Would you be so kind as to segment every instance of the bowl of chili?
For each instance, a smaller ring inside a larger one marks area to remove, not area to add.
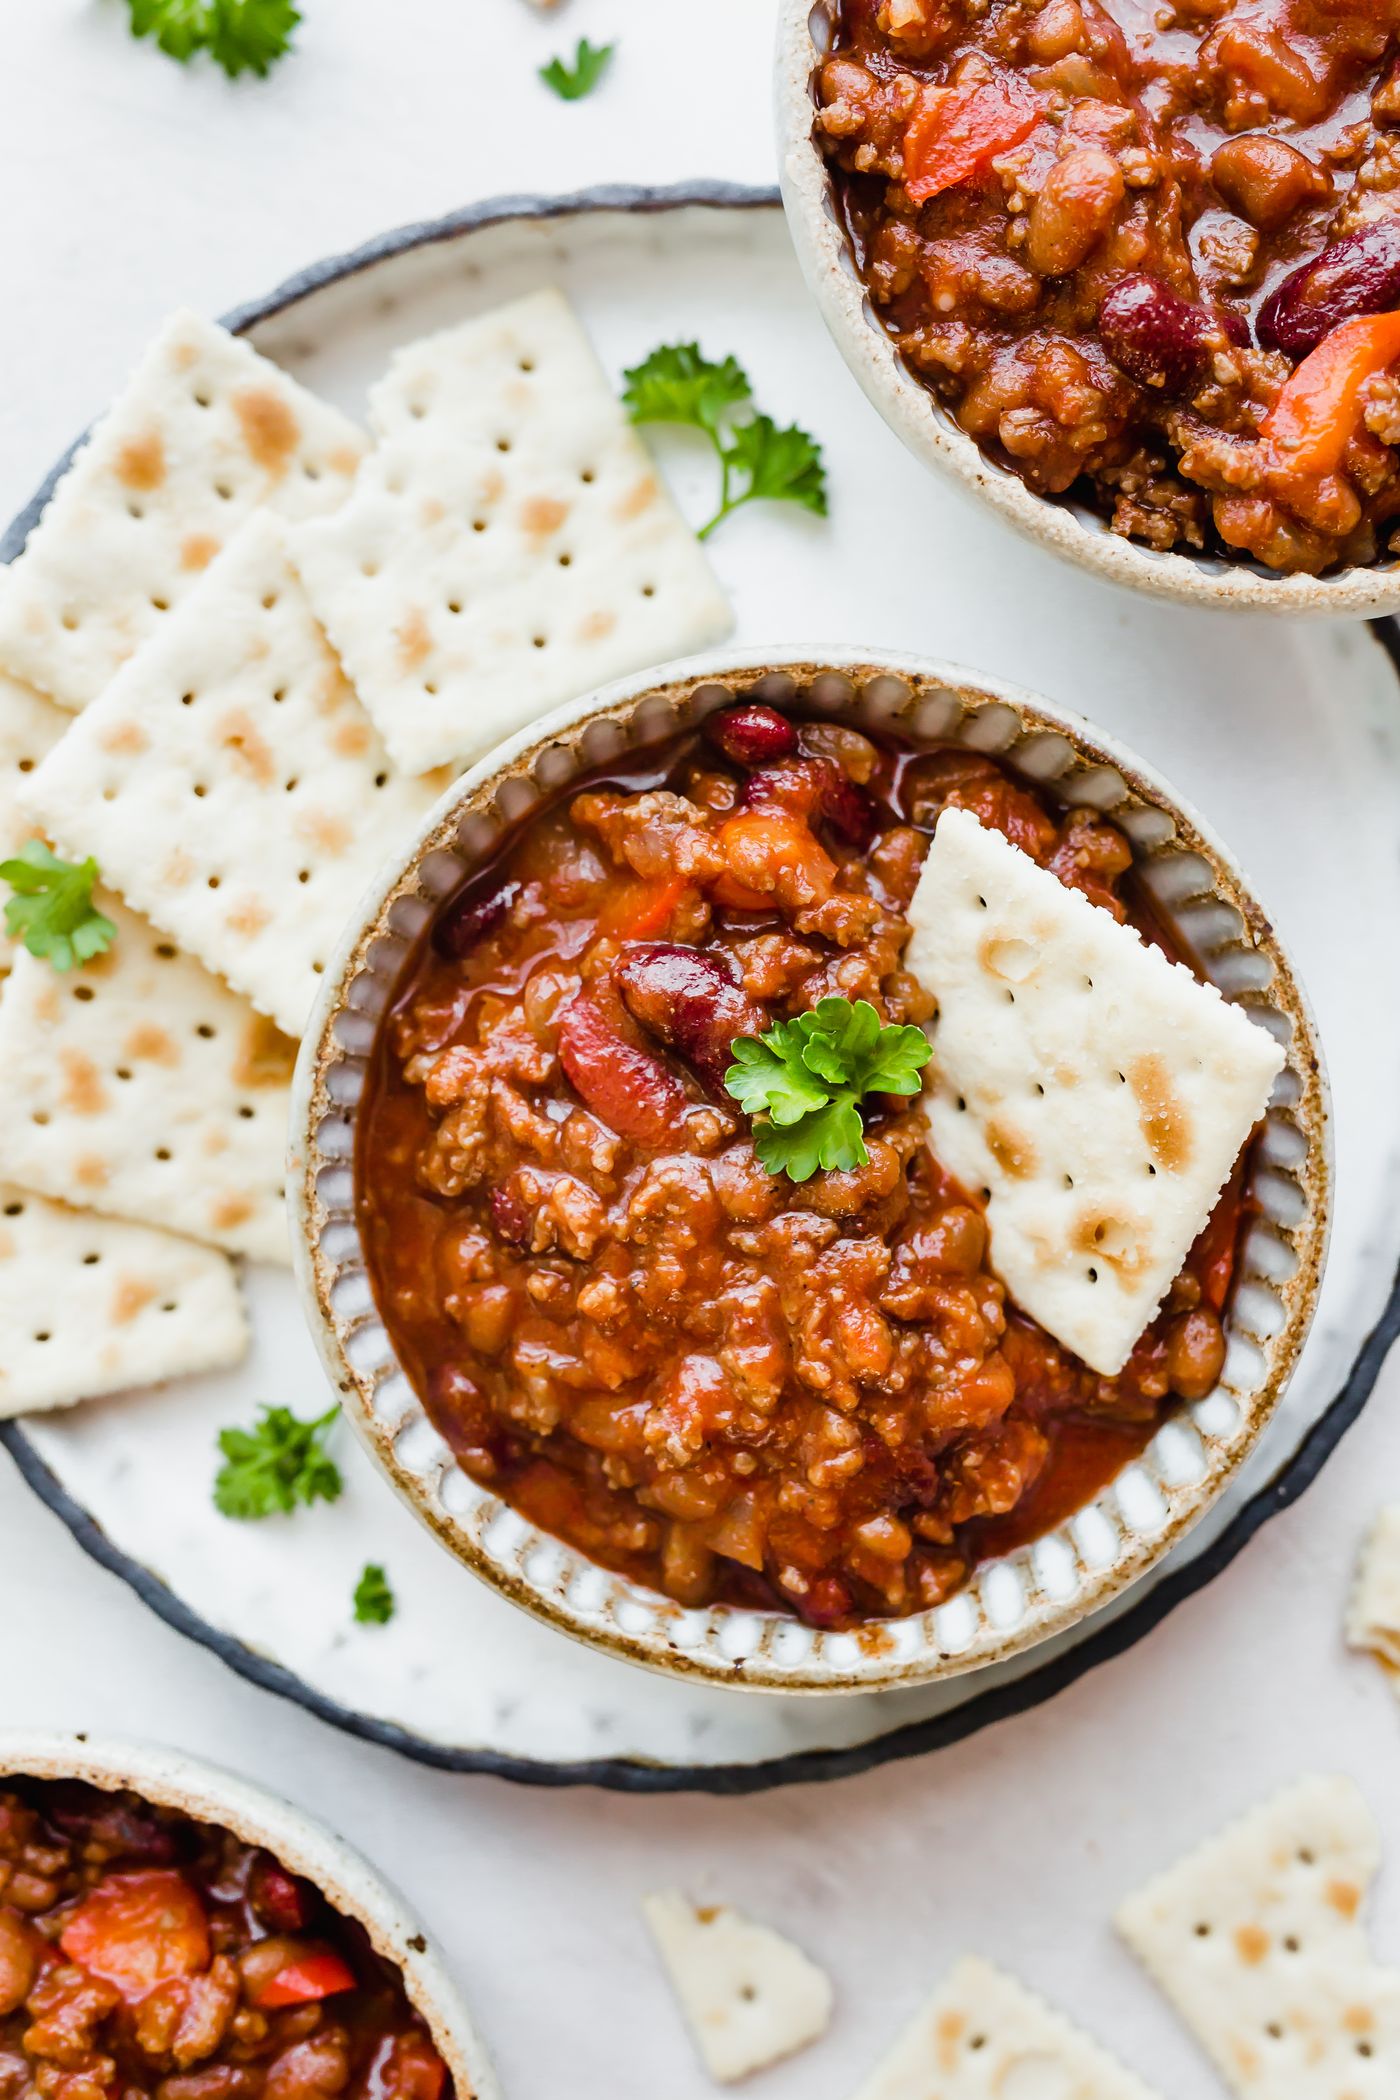
[[[943,664],[839,653],[699,662],[586,697],[499,750],[456,783],[346,937],[303,1045],[293,1109],[293,1251],[312,1333],[353,1424],[387,1478],[454,1555],[504,1596],[565,1632],[633,1662],[765,1691],[868,1691],[933,1679],[1018,1654],[1099,1608],[1149,1569],[1213,1502],[1258,1440],[1302,1348],[1322,1278],[1330,1171],[1326,1083],[1315,1027],[1292,964],[1228,851],[1143,763],[1050,702]],[[1004,1301],[978,1205],[938,1168],[917,1105],[886,1094],[863,1165],[784,1181],[766,1170],[719,1079],[736,1040],[832,995],[873,999],[903,1039],[933,1008],[902,964],[907,906],[938,814],[952,802],[1009,836],[1052,872],[1183,957],[1287,1046],[1273,1101],[1156,1321],[1118,1379],[1098,1379]]]
[[[264,1789],[178,1751],[150,1745],[0,1730],[0,2073],[15,2072],[19,2093],[78,2078],[85,2093],[159,2091],[170,2100],[412,2100],[494,2100],[499,2089],[465,2009],[436,1951],[397,1895],[340,1837]]]
[[[784,201],[802,269],[835,341],[869,399],[910,450],[1050,551],[1108,579],[1188,603],[1358,617],[1400,610],[1395,517],[1400,505],[1400,166],[1393,10],[1292,0],[1277,22],[1208,9],[1144,16],[1127,30],[1094,0],[1042,0],[1040,7],[964,10],[938,0],[782,0],[778,46],[777,117]]]

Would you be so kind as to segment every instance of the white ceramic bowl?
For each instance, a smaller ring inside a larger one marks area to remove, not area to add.
[[[831,45],[838,0],[779,0],[776,111],[781,186],[790,229],[802,270],[835,342],[864,391],[889,426],[917,457],[989,505],[1018,530],[1055,554],[1112,581],[1176,600],[1232,609],[1261,608],[1295,615],[1369,617],[1400,611],[1400,562],[1342,571],[1333,576],[1278,575],[1253,562],[1154,550],[1112,533],[1104,520],[1088,509],[1045,498],[1030,490],[1017,474],[989,459],[904,363],[865,291],[843,226],[828,165],[814,135],[814,76]]]
[[[294,1256],[312,1332],[350,1419],[388,1479],[452,1553],[505,1596],[562,1630],[630,1661],[765,1691],[867,1692],[940,1678],[1015,1655],[1084,1618],[1152,1566],[1209,1506],[1252,1447],[1290,1376],[1314,1311],[1326,1244],[1330,1183],[1327,1088],[1313,1019],[1286,953],[1227,850],[1146,766],[1078,719],[1022,691],[940,663],[836,651],[810,658],[709,658],[623,682],[564,708],[483,760],[451,788],[367,903],[330,968],[304,1040],[294,1088],[290,1174]],[[601,1568],[534,1526],[462,1471],[410,1385],[375,1306],[355,1216],[353,1167],[358,1110],[379,1019],[433,910],[492,849],[502,830],[581,772],[743,697],[812,708],[855,724],[883,724],[1007,757],[1066,801],[1110,812],[1126,833],[1156,909],[1198,955],[1210,978],[1280,1036],[1289,1049],[1249,1186],[1259,1211],[1229,1314],[1227,1369],[1218,1392],[1164,1424],[1146,1454],[1075,1518],[1033,1545],[982,1567],[966,1589],[939,1610],[850,1632],[820,1632],[789,1618],[727,1607],[691,1610]]]
[[[7,1777],[84,1781],[106,1791],[129,1789],[152,1804],[225,1829],[245,1843],[265,1848],[288,1870],[317,1886],[337,1911],[361,1925],[377,1953],[401,1972],[407,1997],[423,2019],[454,2081],[458,2100],[500,2100],[500,2090],[482,2044],[441,1957],[399,1895],[345,1840],[283,1799],[224,1770],[169,1747],[86,1736],[0,1729],[0,1788]]]

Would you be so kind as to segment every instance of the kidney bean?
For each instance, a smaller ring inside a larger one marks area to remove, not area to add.
[[[754,768],[793,754],[797,748],[797,730],[790,720],[772,708],[757,702],[723,710],[709,717],[704,724],[704,734],[732,762],[746,768]]]
[[[450,903],[435,925],[433,938],[436,951],[448,960],[463,960],[476,945],[499,926],[520,893],[521,885],[516,881],[497,881],[493,887],[468,889]]]
[[[520,1246],[526,1245],[530,1236],[530,1220],[516,1190],[509,1185],[500,1185],[490,1190],[489,1205],[493,1225],[500,1237],[509,1243]]]
[[[675,944],[650,943],[629,946],[618,967],[615,977],[625,1005],[640,1024],[693,1068],[709,1093],[716,1099],[725,1099],[723,1076],[732,1061],[732,1043],[737,1036],[759,1034],[767,1026],[767,1015],[742,990],[715,954]]]
[[[611,1024],[594,996],[581,992],[565,1010],[560,1023],[559,1056],[567,1076],[586,1105],[617,1135],[660,1148],[676,1133],[686,1098],[680,1080],[655,1057],[631,1044]]]
[[[1183,299],[1160,279],[1148,273],[1135,273],[1120,280],[1105,297],[1099,309],[1099,333],[1111,357],[1137,383],[1175,394],[1190,392],[1208,372],[1212,352],[1222,338],[1242,348],[1249,344],[1249,330],[1243,317],[1226,309],[1210,309]]]
[[[862,852],[868,848],[879,826],[879,809],[869,792],[849,777],[834,759],[817,757],[789,760],[754,772],[744,786],[739,797],[741,809],[780,808],[808,820],[815,817],[826,824],[840,841]]]
[[[1260,342],[1293,355],[1306,355],[1343,321],[1400,308],[1400,220],[1393,216],[1373,222],[1325,247],[1321,253],[1286,276],[1260,308],[1257,323]]]
[[[258,1854],[253,1864],[249,1886],[249,1901],[258,1920],[275,1934],[290,1934],[303,1931],[310,1925],[313,1913],[312,1895],[308,1887],[286,1871],[268,1854]]]

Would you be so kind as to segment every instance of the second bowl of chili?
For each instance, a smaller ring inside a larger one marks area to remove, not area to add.
[[[1359,617],[1400,609],[1397,373],[1400,369],[1400,169],[1394,7],[1287,0],[1265,8],[1145,9],[1128,24],[1095,0],[1043,0],[969,8],[943,0],[782,0],[778,63],[778,124],[785,206],[803,269],[841,352],[874,404],[911,450],[1052,551],[1115,581],[1194,603]]]
[[[356,1426],[397,1487],[458,1557],[515,1601],[574,1634],[633,1660],[766,1689],[867,1690],[949,1674],[1020,1651],[1108,1601],[1202,1513],[1253,1445],[1297,1359],[1321,1277],[1328,1185],[1325,1085],[1313,1026],[1291,965],[1226,852],[1143,766],[1049,704],[936,664],[849,657],[705,665],[589,698],[487,760],[454,788],[341,956],[304,1046],[297,1096],[296,1250],[315,1333]],[[1099,1378],[1010,1303],[991,1265],[982,1205],[943,1173],[902,1083],[878,1098],[864,1159],[785,1179],[766,1170],[722,1080],[733,1042],[830,999],[866,1002],[912,1038],[933,1004],[903,966],[907,908],[934,824],[947,806],[968,809],[1090,900],[1184,958],[1288,1043],[1288,1062],[1271,1107],[1163,1306],[1120,1374]]]

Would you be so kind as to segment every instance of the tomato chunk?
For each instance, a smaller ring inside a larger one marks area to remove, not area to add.
[[[1400,312],[1390,312],[1344,322],[1328,334],[1289,377],[1263,423],[1261,432],[1280,470],[1321,476],[1337,471],[1348,444],[1361,426],[1364,409],[1362,395],[1367,382],[1400,358]]]
[[[180,1873],[165,1868],[112,1875],[97,1885],[70,1916],[59,1938],[67,1958],[116,1988],[129,2003],[137,2003],[160,1983],[201,1972],[209,1966],[211,1955],[207,1918],[198,1895]]]
[[[586,1105],[617,1134],[652,1146],[663,1146],[675,1133],[687,1099],[681,1081],[659,1059],[634,1046],[610,1023],[595,998],[586,992],[579,994],[565,1010],[560,1025],[559,1056],[567,1076]]]
[[[347,1963],[331,1950],[311,1949],[295,1957],[249,1993],[259,2009],[270,2010],[318,2001],[356,1987],[357,1979]]]
[[[1042,102],[1018,75],[1000,73],[984,83],[928,88],[906,131],[904,141],[905,189],[917,205],[985,171],[993,159],[1026,138],[1040,119]]]

